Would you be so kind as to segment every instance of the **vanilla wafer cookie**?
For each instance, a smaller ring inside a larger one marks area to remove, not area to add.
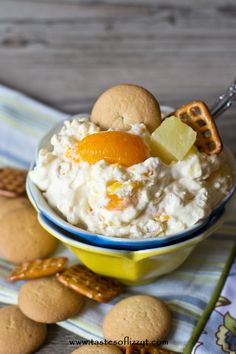
[[[24,315],[16,305],[10,305],[12,306],[7,306],[0,309],[0,354],[19,354],[34,353],[43,343],[46,337],[47,331],[47,326],[44,324],[35,322]]]
[[[38,259],[30,262],[26,262],[17,266],[16,268],[12,270],[8,277],[8,280],[13,281],[33,279],[54,275],[65,270],[65,266],[67,261],[67,257],[53,257],[55,258],[42,259]]]
[[[179,118],[197,132],[196,144],[200,150],[204,152],[209,155],[214,154],[220,154],[223,145],[216,125],[214,119],[211,114],[207,106],[204,102],[200,101],[196,101],[183,106],[174,112],[174,115]]]
[[[125,336],[129,336],[134,342],[144,341],[148,344],[152,344],[154,341],[158,341],[166,339],[170,331],[172,323],[172,317],[169,309],[165,303],[156,297],[145,295],[134,295],[126,298],[115,304],[106,315],[103,322],[103,335],[106,340],[117,341],[122,341]]]
[[[100,126],[101,128],[106,130],[111,128],[115,130],[129,130],[133,124],[137,124],[144,123],[150,132],[154,131],[161,123],[161,115],[159,103],[151,93],[142,87],[131,84],[123,84],[112,87],[104,92],[102,94],[97,100],[94,105],[91,114],[91,121]]]
[[[107,302],[114,298],[120,293],[122,289],[122,285],[115,279],[99,275],[93,272],[89,269],[83,265],[76,265],[70,268],[69,268],[57,276],[57,279],[66,286],[87,297],[100,302]]]
[[[24,208],[24,207],[29,205],[29,202],[27,198],[28,197],[22,196],[14,198],[5,197],[0,195],[0,217],[6,213],[10,213],[19,208]]]
[[[8,199],[6,205],[0,208],[0,223],[1,227],[0,238],[0,252],[2,257],[8,261],[17,264],[31,261],[36,259],[49,257],[55,249],[58,244],[57,239],[52,236],[41,227],[37,219],[37,214],[29,202],[26,197],[18,197],[20,198]]]
[[[24,283],[19,292],[18,299],[18,303],[21,310],[25,315],[35,321],[42,323],[54,323],[65,320],[78,314],[84,302],[84,297],[72,290],[64,286],[64,285],[57,281],[55,277],[50,277],[38,279],[30,280]]]
[[[113,345],[103,344],[90,344],[88,345],[84,345],[73,351],[71,354],[122,354],[122,351],[117,347]]]
[[[155,346],[149,345],[145,346],[136,344],[138,345],[133,344],[128,346],[125,351],[125,354],[177,354],[172,351]]]
[[[0,195],[7,197],[16,197],[22,195],[26,193],[26,189],[25,187],[26,181],[27,171],[21,170],[14,168],[6,167],[4,168],[0,168]]]

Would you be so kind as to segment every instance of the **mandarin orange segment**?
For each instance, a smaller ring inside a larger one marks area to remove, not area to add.
[[[116,210],[120,211],[124,210],[127,205],[127,201],[126,199],[119,196],[115,193],[121,188],[122,188],[122,183],[118,181],[112,181],[114,180],[107,182],[107,195],[109,199],[109,201],[106,207],[106,209],[111,210]]]
[[[170,218],[170,216],[166,214],[161,214],[159,213],[155,215],[154,218],[155,220],[163,222],[167,222]]]
[[[79,142],[77,144],[75,147],[69,147],[66,152],[67,157],[75,162],[85,161],[89,163],[89,164],[93,164],[100,160],[104,160],[111,164],[116,163],[128,167],[142,162],[148,158],[148,151],[146,146],[142,138],[136,135],[125,132],[115,131],[110,131],[106,132],[102,132],[93,134],[87,136]]]
[[[107,205],[106,204],[106,209],[111,211],[114,210],[118,211],[122,211],[128,206],[129,202],[124,198],[122,198],[118,196],[115,194],[111,195],[109,195],[109,201]]]
[[[136,194],[137,190],[141,187],[141,182],[136,181],[127,183],[122,183],[118,181],[109,181],[107,184],[107,195],[109,199],[109,201],[106,207],[106,209],[110,210],[114,210],[121,211],[125,209],[127,207],[134,201]],[[123,198],[116,194],[119,190],[124,187],[125,184],[132,188],[131,196],[127,197],[123,197]]]
[[[132,181],[122,182],[114,180],[112,180],[107,183],[107,193],[110,194],[115,194],[120,191],[126,187],[128,187],[132,193],[137,191],[142,185],[143,184],[139,181]]]

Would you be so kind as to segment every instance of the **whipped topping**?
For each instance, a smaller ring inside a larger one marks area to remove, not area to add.
[[[143,162],[129,167],[124,167],[117,164],[110,164],[103,160],[91,165],[86,162],[74,162],[66,156],[66,150],[88,135],[99,132],[100,128],[91,122],[87,118],[65,121],[59,133],[54,135],[51,140],[52,151],[40,149],[36,166],[30,173],[30,177],[43,193],[49,204],[64,216],[69,223],[76,225],[94,233],[115,237],[138,238],[148,238],[171,234],[178,232],[192,226],[208,216],[212,210],[227,194],[232,186],[232,178],[225,153],[210,156],[199,152],[194,146],[183,161],[172,162],[168,167],[157,157],[150,157]],[[150,134],[144,124],[134,124],[129,132],[141,136],[147,146],[150,147]],[[115,194],[116,199],[126,201],[121,208],[109,208],[109,204]]]

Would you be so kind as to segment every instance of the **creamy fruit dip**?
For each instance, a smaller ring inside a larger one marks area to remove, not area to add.
[[[141,137],[147,146],[149,157],[143,162],[127,167],[101,160],[93,164],[84,161],[76,162],[69,158],[67,152],[69,147],[73,146],[88,135],[100,132],[100,128],[86,118],[65,121],[61,131],[52,137],[51,142],[53,149],[49,151],[44,149],[40,150],[35,168],[30,173],[30,177],[43,193],[49,204],[63,215],[68,222],[83,228],[91,232],[113,237],[140,238],[148,238],[171,234],[178,232],[192,226],[207,216],[212,210],[227,194],[232,186],[232,178],[224,151],[217,155],[209,155],[199,152],[197,148],[193,147],[183,160],[173,162],[169,165],[165,165],[158,157],[151,156],[150,145],[150,134],[144,124],[134,124],[128,132]]]

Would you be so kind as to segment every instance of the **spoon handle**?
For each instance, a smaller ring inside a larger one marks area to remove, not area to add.
[[[223,94],[220,95],[213,105],[210,110],[213,117],[216,118],[219,116],[229,108],[232,104],[235,99],[236,101],[236,77],[234,80]]]

